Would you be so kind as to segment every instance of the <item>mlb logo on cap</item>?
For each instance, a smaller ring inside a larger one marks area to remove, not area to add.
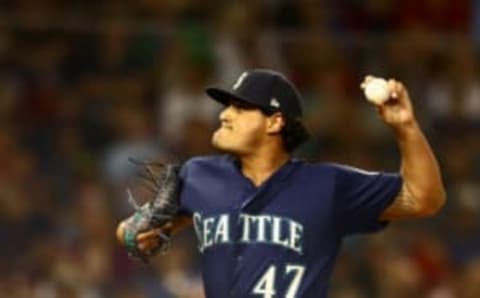
[[[272,98],[270,102],[270,106],[274,108],[279,108],[280,106],[280,104],[276,98]]]

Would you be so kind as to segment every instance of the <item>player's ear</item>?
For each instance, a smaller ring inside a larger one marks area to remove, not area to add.
[[[285,125],[285,119],[282,114],[277,112],[268,117],[267,121],[267,125],[266,130],[267,128],[267,133],[271,134],[275,134],[280,133],[282,129]]]

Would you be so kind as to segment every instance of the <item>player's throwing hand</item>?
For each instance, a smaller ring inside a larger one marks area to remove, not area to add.
[[[415,120],[413,109],[409,95],[407,90],[403,84],[391,78],[388,82],[388,86],[390,91],[391,97],[388,101],[378,107],[378,112],[381,117],[387,124],[397,128],[399,128],[399,126],[403,126],[413,124]]]
[[[393,79],[389,79],[388,84],[390,95],[390,99],[377,107],[377,111],[384,122],[391,126],[395,128],[399,128],[404,126],[413,124],[415,122],[415,118],[410,98],[407,90],[405,86],[400,82]]]

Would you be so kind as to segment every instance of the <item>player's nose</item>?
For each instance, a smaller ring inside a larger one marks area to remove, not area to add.
[[[223,109],[219,115],[219,119],[221,122],[226,121],[227,121],[231,118],[233,106],[232,105],[228,105]]]

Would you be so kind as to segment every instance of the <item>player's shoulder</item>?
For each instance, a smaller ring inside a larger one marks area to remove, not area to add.
[[[375,175],[379,173],[380,172],[375,171],[371,171],[359,168],[354,166],[336,163],[330,162],[325,164],[328,167],[333,171],[334,171],[341,174],[344,173],[353,173],[367,175]]]
[[[303,170],[309,172],[334,172],[342,168],[343,165],[330,162],[316,162],[301,160],[301,165]]]
[[[375,175],[379,173],[377,172],[369,171],[352,166],[333,162],[303,162],[303,167],[306,172],[311,174],[314,173],[320,173],[335,176],[339,176],[352,174]]]
[[[204,156],[195,156],[190,158],[186,160],[184,164],[189,165],[219,165],[231,162],[231,158],[229,156],[225,155],[206,155]]]
[[[223,168],[227,168],[229,166],[233,163],[233,158],[227,155],[210,155],[206,156],[198,156],[192,157],[187,160],[183,163],[183,169],[187,171],[194,169],[214,169],[218,170]]]

